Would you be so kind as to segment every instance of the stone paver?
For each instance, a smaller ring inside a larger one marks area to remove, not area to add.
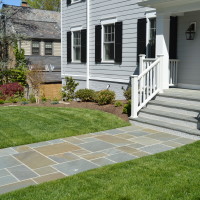
[[[88,170],[94,169],[103,166],[127,161],[169,150],[191,143],[196,141],[193,139],[189,139],[183,136],[182,137],[149,129],[142,128],[134,125],[132,126],[126,127],[94,133],[66,138],[59,139],[43,142],[15,147],[12,147],[0,150],[0,194],[37,184],[62,178]],[[198,136],[196,140],[200,139]]]

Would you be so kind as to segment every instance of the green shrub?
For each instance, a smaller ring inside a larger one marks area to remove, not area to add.
[[[28,104],[28,100],[26,98],[22,98],[21,100],[21,104],[24,105]]]
[[[130,87],[126,90],[124,90],[124,96],[126,99],[127,100],[131,100],[131,87]]]
[[[43,103],[47,102],[47,98],[43,95],[41,98],[41,100]]]
[[[59,104],[59,102],[57,98],[54,98],[51,103],[53,105]]]
[[[2,99],[0,99],[0,104],[4,104],[6,102]]]
[[[62,98],[67,101],[73,101],[71,100],[75,99],[75,91],[77,87],[79,84],[80,83],[76,83],[74,79],[71,77],[67,77],[65,78],[66,82],[66,86],[63,86],[62,91]]]
[[[20,100],[17,98],[13,98],[15,97],[9,99],[11,100],[8,100],[12,103],[16,103]]]
[[[115,107],[121,107],[123,105],[122,102],[118,101],[115,102]]]
[[[114,91],[106,90],[101,90],[103,91],[99,91],[97,94],[96,100],[99,105],[113,104],[112,103],[114,102],[115,98],[115,96],[116,96]]]
[[[124,114],[128,114],[129,117],[131,114],[131,100],[129,100],[127,104],[124,105],[123,112]]]
[[[90,89],[81,89],[77,91],[75,95],[76,97],[77,98],[84,102],[91,102],[95,101],[95,97],[96,93],[94,90]]]
[[[30,95],[29,101],[31,102],[29,103],[36,103],[36,99],[34,95]]]

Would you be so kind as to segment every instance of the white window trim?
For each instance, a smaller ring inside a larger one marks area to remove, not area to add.
[[[156,16],[156,12],[154,11],[149,11],[147,12],[146,13],[146,21],[147,19],[146,28],[146,55],[148,55],[148,45],[150,38],[150,19],[158,17]]]
[[[117,18],[115,17],[111,17],[107,18],[101,19],[101,27],[102,25],[101,34],[101,41],[102,39],[101,44],[101,56],[102,60],[101,63],[105,63],[106,65],[106,63],[110,64],[114,64],[115,62],[115,60],[109,60],[111,61],[104,60],[104,27],[105,25],[114,24],[117,22]]]
[[[76,1],[72,0],[71,3],[71,4],[75,4],[81,2],[81,0]]]
[[[81,59],[80,61],[74,61],[74,53],[73,48],[74,36],[74,32],[79,31],[81,31],[83,29],[82,26],[73,26],[75,27],[71,27],[70,31],[71,29],[71,47],[72,61],[71,63],[81,63]]]

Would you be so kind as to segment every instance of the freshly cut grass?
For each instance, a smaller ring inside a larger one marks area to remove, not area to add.
[[[44,141],[72,136],[101,131],[105,130],[112,129],[129,125],[129,123],[122,120],[114,115],[107,113],[95,110],[83,109],[72,108],[36,107],[0,107],[0,148],[20,145],[27,144]]]
[[[200,142],[196,142],[196,143],[179,148],[174,150],[143,158],[123,163],[105,167],[86,172],[59,180],[52,182],[41,184],[43,185],[34,186],[0,196],[0,200],[79,200],[200,200]]]

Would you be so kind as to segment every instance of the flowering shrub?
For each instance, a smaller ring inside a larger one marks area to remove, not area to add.
[[[9,97],[13,97],[14,95],[21,96],[22,96],[22,95],[24,91],[24,90],[23,86],[18,83],[8,83],[10,84],[1,85],[0,88],[0,95],[1,99],[5,99],[4,100]]]
[[[115,96],[116,96],[114,91],[106,90],[101,90],[103,91],[99,91],[97,94],[97,96],[96,100],[99,105],[113,104],[112,103],[114,102],[115,98]]]

